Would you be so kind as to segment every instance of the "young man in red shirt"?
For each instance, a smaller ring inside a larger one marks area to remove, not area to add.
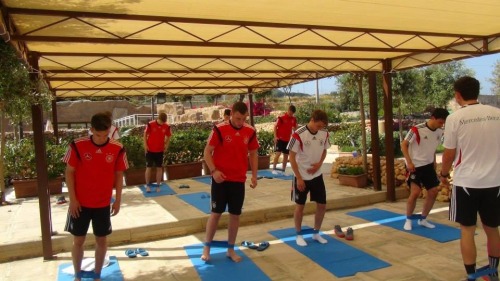
[[[285,173],[286,166],[288,161],[289,151],[287,147],[290,140],[292,134],[297,128],[297,122],[294,116],[296,109],[294,105],[290,105],[287,112],[283,115],[278,118],[274,126],[274,140],[276,149],[273,164],[273,174],[279,174],[279,170],[276,170],[277,163],[282,152],[283,154],[283,161],[282,172]]]
[[[235,262],[241,261],[241,257],[236,254],[234,250],[234,246],[239,226],[239,217],[241,213],[245,194],[245,185],[248,160],[249,159],[252,172],[251,183],[251,188],[257,187],[257,151],[259,147],[255,129],[249,125],[245,123],[248,113],[248,109],[244,102],[236,102],[233,106],[231,112],[231,117],[229,121],[217,124],[210,135],[204,151],[204,159],[211,172],[212,178],[211,194],[212,204],[211,214],[206,227],[206,240],[201,259],[205,261],[210,261],[210,246],[216,231],[219,220],[227,205],[229,214],[228,235],[228,245],[227,256]]]
[[[74,140],[70,145],[63,159],[67,166],[65,174],[70,200],[67,221],[65,229],[73,235],[72,257],[75,274],[75,280],[81,280],[82,276],[81,267],[84,251],[84,244],[89,226],[91,221],[96,243],[94,280],[100,280],[100,275],[107,249],[107,237],[112,231],[110,216],[117,215],[120,209],[123,180],[123,171],[129,167],[124,147],[118,142],[108,137],[111,120],[105,113],[97,113],[91,119],[91,130],[93,134],[89,137],[85,137]],[[114,202],[110,205],[114,187],[116,191]]]
[[[160,192],[160,183],[163,177],[163,159],[164,153],[168,150],[171,134],[170,126],[166,122],[168,116],[164,113],[160,113],[157,120],[150,121],[146,126],[143,137],[144,141],[144,147],[146,154],[146,168],[145,177],[147,185],[146,188],[146,192],[151,192],[150,188],[151,186],[150,180],[152,167],[155,167],[156,171],[156,180],[157,184],[156,191]]]

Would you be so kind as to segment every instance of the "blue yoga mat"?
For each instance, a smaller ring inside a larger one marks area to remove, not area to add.
[[[293,176],[288,176],[280,174],[273,174],[271,170],[258,170],[258,174],[257,175],[262,177],[266,177],[278,179],[285,180],[292,180],[293,178]]]
[[[436,227],[433,229],[426,228],[418,225],[414,219],[413,224],[412,231],[407,231],[403,229],[404,221],[407,217],[404,215],[376,208],[374,208],[360,211],[349,212],[346,214],[356,217],[364,219],[368,221],[374,222],[399,230],[412,234],[428,238],[442,243],[460,239],[460,230],[456,228],[441,224],[432,222]]]
[[[312,234],[302,235],[309,245],[305,247],[298,246],[295,240],[296,236],[296,232],[294,228],[287,228],[268,232],[272,235],[281,240],[286,244],[307,257],[312,261],[316,263],[337,277],[343,277],[352,276],[359,272],[366,272],[391,266],[392,265],[375,257],[365,252],[355,248],[328,235],[321,235],[329,242],[326,244],[321,244],[316,241],[312,240]]]
[[[160,192],[156,192],[156,184],[150,187],[151,191],[152,192],[148,193],[146,191],[146,186],[144,185],[140,185],[139,187],[145,197],[149,198],[150,197],[154,197],[166,195],[173,195],[177,193],[169,187],[166,183],[161,183],[160,186]]]
[[[108,266],[103,268],[101,274],[101,279],[108,281],[124,281],[123,276],[119,266],[117,258],[114,256],[109,256],[110,262]],[[74,275],[64,272],[64,269],[68,267],[73,267],[72,263],[64,263],[59,265],[58,269],[58,273],[57,280],[60,281],[74,281]],[[86,278],[91,278],[93,281],[93,272],[83,272],[83,276],[82,280]]]
[[[198,193],[181,194],[177,195],[179,198],[191,205],[195,207],[199,210],[207,214],[211,214],[211,201],[210,194],[206,192],[196,192]]]
[[[257,280],[262,281],[271,280],[256,264],[241,251],[237,248],[234,249],[238,255],[242,257],[242,262],[236,263],[226,257],[227,248],[221,248],[211,247],[210,262],[205,262],[200,259],[203,249],[203,244],[193,245],[185,246],[184,248],[199,276],[202,281],[238,280],[239,281],[253,281]]]
[[[198,177],[192,178],[192,180],[196,180],[196,181],[210,185],[211,185],[211,183],[212,177],[210,176],[201,176],[203,177]]]

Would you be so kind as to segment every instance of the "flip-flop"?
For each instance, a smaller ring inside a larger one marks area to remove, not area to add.
[[[267,249],[270,245],[269,242],[265,241],[264,241],[260,243],[257,248],[257,251],[263,251]]]
[[[135,251],[136,254],[139,255],[143,256],[147,256],[149,255],[148,251],[143,248],[137,248]]]
[[[133,258],[137,257],[137,255],[136,251],[131,249],[127,249],[125,252],[126,256],[130,257],[128,258]]]
[[[244,241],[240,243],[242,244],[241,245],[250,249],[258,249],[259,246],[250,241]]]
[[[180,189],[185,188],[190,188],[190,186],[186,184],[181,184],[179,187]]]

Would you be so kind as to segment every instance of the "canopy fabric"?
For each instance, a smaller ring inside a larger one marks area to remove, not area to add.
[[[500,2],[496,0],[398,0],[309,0],[278,0],[274,1],[252,0],[227,1],[217,0],[204,1],[186,0],[91,0],[0,0],[1,11],[0,32],[26,59],[29,53],[39,56],[38,69],[58,98],[100,96],[117,96],[154,95],[161,91],[170,95],[225,94],[244,94],[250,91],[258,92],[348,72],[396,71],[438,63],[500,52]]]

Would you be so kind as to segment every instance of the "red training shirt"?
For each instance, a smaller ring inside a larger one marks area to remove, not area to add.
[[[284,141],[288,142],[291,138],[293,127],[294,129],[297,125],[296,117],[285,114],[282,116],[278,117],[277,121],[277,131],[276,131],[278,139]]]
[[[145,133],[147,134],[147,144],[149,152],[163,152],[165,145],[165,137],[171,137],[171,132],[170,127],[167,123],[159,124],[156,119],[148,123],[145,129]]]
[[[108,138],[108,141],[102,145],[97,145],[92,141],[91,137],[84,137],[75,140],[71,143],[62,161],[75,169],[75,185],[74,187],[77,199],[83,207],[94,208],[99,208],[109,206],[115,182],[115,171],[125,171],[128,167],[128,163],[125,151],[122,145],[118,141]]]
[[[258,142],[255,129],[246,123],[240,128],[234,128],[230,122],[216,124],[208,139],[208,144],[214,147],[213,156],[213,160],[216,168],[226,175],[226,181],[239,182],[246,182],[246,174],[248,167],[248,152],[259,148]]]

